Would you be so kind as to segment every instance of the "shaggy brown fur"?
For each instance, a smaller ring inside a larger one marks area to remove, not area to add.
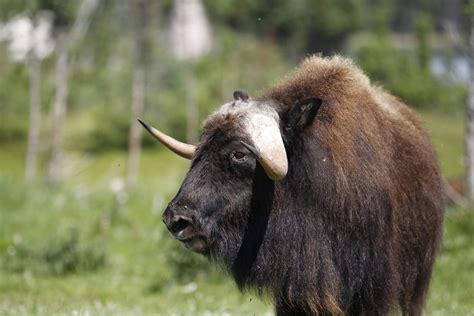
[[[275,108],[281,119],[281,130],[288,158],[288,173],[282,182],[274,182],[268,179],[254,158],[241,163],[230,159],[235,151],[245,152],[239,141],[250,141],[235,116],[217,113],[208,119],[190,170],[179,192],[165,212],[165,218],[184,210],[178,206],[184,205],[202,239],[206,241],[205,255],[229,268],[240,289],[251,288],[273,294],[278,315],[314,314],[319,315],[384,315],[399,308],[404,315],[420,315],[424,304],[434,261],[442,236],[442,222],[444,210],[444,195],[436,157],[418,118],[403,103],[380,88],[371,86],[367,77],[348,60],[340,57],[324,58],[315,56],[309,58],[289,76],[255,100]],[[314,119],[301,129],[287,128],[294,121],[292,108],[304,99],[321,99],[322,103]]]
[[[283,113],[299,100],[314,97],[322,98],[324,104],[318,113],[317,121],[307,133],[308,137],[315,135],[328,149],[337,172],[335,198],[331,207],[333,220],[348,225],[353,221],[358,221],[359,212],[373,212],[376,217],[393,217],[381,227],[389,241],[386,261],[392,277],[384,290],[392,292],[388,297],[392,306],[399,302],[405,314],[419,315],[425,299],[434,258],[442,237],[442,222],[444,206],[443,192],[437,160],[427,137],[418,118],[407,106],[378,87],[371,86],[367,77],[348,60],[340,57],[324,58],[314,56],[309,58],[292,74],[259,98],[263,102],[269,100],[276,101],[279,113]],[[385,193],[390,209],[361,209],[373,196],[375,187]],[[331,309],[334,301],[317,303]],[[387,242],[380,240],[373,240],[374,244]],[[334,294],[328,297],[338,297]],[[376,214],[386,212],[390,214]]]

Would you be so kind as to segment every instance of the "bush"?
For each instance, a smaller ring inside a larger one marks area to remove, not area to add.
[[[387,42],[378,38],[374,38],[366,45],[360,48],[356,55],[357,62],[372,80],[380,83],[388,90],[412,106],[419,108],[434,108],[452,111],[462,109],[466,101],[467,95],[466,88],[462,85],[447,81],[433,75],[429,70],[424,68],[419,62],[414,52],[397,50]]]
[[[215,268],[204,256],[192,252],[186,249],[178,242],[172,238],[163,236],[170,234],[166,231],[163,231],[160,243],[161,252],[166,254],[163,258],[162,268],[157,272],[147,287],[148,292],[152,293],[156,293],[160,292],[164,289],[175,284],[182,284],[197,280],[201,276],[209,277]]]
[[[95,271],[103,267],[106,263],[106,254],[103,248],[96,245],[90,245],[84,246],[80,244],[79,234],[77,230],[72,230],[69,235],[44,240],[41,245],[26,245],[20,241],[15,242],[8,246],[2,260],[4,270],[21,273],[19,272],[30,271],[34,273],[46,275],[54,275],[58,276],[82,272]]]

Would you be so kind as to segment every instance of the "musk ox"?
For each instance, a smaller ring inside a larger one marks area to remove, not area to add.
[[[228,270],[241,290],[250,289],[269,294],[274,300],[277,315],[385,315],[397,311],[405,315],[420,315],[426,297],[434,260],[442,238],[444,196],[438,163],[434,152],[417,116],[403,103],[379,87],[371,85],[367,77],[350,61],[341,57],[326,58],[314,56],[307,59],[291,74],[258,97],[252,98],[242,91],[234,91],[234,101],[225,104],[205,121],[199,143],[195,146],[179,142],[142,122],[145,128],[161,142],[176,153],[191,160],[191,166],[176,196],[164,211],[163,219],[170,232],[189,249],[203,254]]]

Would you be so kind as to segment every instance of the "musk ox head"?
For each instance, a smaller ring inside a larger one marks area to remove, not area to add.
[[[280,115],[271,101],[262,101],[250,99],[243,91],[234,91],[234,102],[223,104],[220,109],[209,117],[204,124],[203,131],[197,146],[182,143],[162,133],[140,120],[141,124],[158,140],[178,155],[191,160],[191,167],[174,199],[170,202],[163,214],[163,220],[170,232],[189,249],[216,259],[232,260],[237,254],[242,243],[247,220],[255,194],[260,194],[255,180],[259,172],[268,183],[284,180],[288,170],[288,161],[285,145],[295,134],[302,130],[312,122],[321,104],[321,100],[316,98],[307,99],[299,102],[288,112]]]

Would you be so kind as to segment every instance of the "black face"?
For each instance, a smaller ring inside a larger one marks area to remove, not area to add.
[[[250,138],[240,129],[234,120],[207,123],[214,128],[206,128],[196,152],[192,161],[191,167],[185,179],[175,198],[170,202],[163,215],[163,220],[170,232],[188,248],[194,251],[214,257],[227,258],[233,258],[238,252],[243,240],[252,201],[255,201],[254,191],[261,195],[260,181],[254,181],[262,176],[269,182],[261,168],[256,168],[257,161],[254,155],[241,142],[251,143]],[[311,98],[295,104],[281,119],[283,133],[282,138],[291,143],[291,139],[312,123],[321,104],[321,99]],[[244,100],[249,99],[245,93],[238,91],[234,95],[235,99]]]
[[[251,198],[252,180],[256,164],[256,160],[251,152],[239,142],[244,138],[236,137],[229,137],[218,131],[210,137],[204,136],[192,162],[191,168],[186,176],[182,185],[175,198],[170,202],[163,215],[163,220],[170,232],[188,248],[193,251],[205,254],[211,254],[218,251],[219,243],[224,239],[228,242],[239,243],[240,231],[244,226]],[[230,242],[229,236],[233,236],[234,240]],[[221,238],[224,233],[226,238]]]

